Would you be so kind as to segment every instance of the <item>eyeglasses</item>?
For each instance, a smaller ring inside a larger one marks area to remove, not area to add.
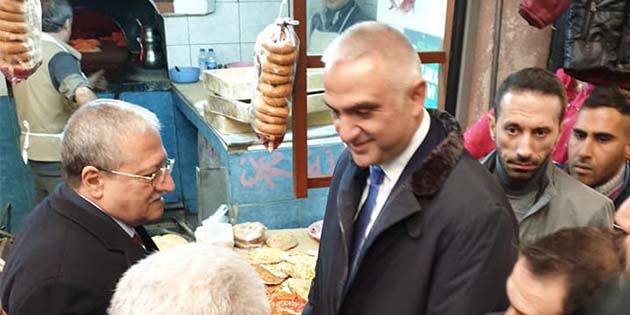
[[[148,175],[140,175],[127,173],[113,170],[101,169],[102,171],[113,174],[118,175],[141,179],[149,183],[153,184],[154,187],[158,185],[162,185],[168,176],[171,172],[175,162],[175,159],[166,159],[163,165],[160,169],[155,172]]]

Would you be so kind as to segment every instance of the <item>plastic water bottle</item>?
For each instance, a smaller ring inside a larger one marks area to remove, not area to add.
[[[206,63],[206,69],[215,69],[217,68],[217,64],[213,48],[209,48],[207,52]]]
[[[200,48],[199,50],[198,59],[198,66],[202,72],[205,68],[206,70],[206,52],[204,48]]]

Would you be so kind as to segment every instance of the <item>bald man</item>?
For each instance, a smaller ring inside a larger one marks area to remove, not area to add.
[[[324,99],[334,116],[334,125],[346,147],[336,165],[329,193],[315,277],[304,315],[369,314],[484,314],[507,306],[504,284],[516,258],[518,233],[516,220],[500,187],[483,167],[465,152],[461,130],[454,118],[445,112],[425,110],[424,105],[426,84],[421,75],[421,64],[413,47],[401,33],[390,27],[374,22],[364,22],[351,27],[330,45],[324,53]]]

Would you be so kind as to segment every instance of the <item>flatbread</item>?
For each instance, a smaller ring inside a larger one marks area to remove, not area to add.
[[[258,222],[246,222],[233,226],[234,241],[236,246],[242,248],[251,248],[262,247],[265,242],[265,236],[266,228],[262,223]]]
[[[249,263],[253,265],[264,264],[274,264],[282,262],[284,259],[285,252],[279,249],[273,248],[258,248],[250,250],[247,254],[246,259]]]
[[[308,297],[311,285],[312,280],[303,279],[289,278],[286,282],[291,291],[292,292],[296,294],[305,300],[308,300]]]
[[[271,315],[285,315],[302,314],[303,309],[307,302],[307,300],[303,299],[298,295],[294,293],[288,293],[281,290],[276,290],[271,296],[270,304],[271,306]]]
[[[152,237],[152,239],[155,243],[158,248],[158,249],[162,250],[169,249],[181,245],[189,243],[186,239],[181,236],[174,234],[168,233],[170,234],[166,234]]]
[[[279,262],[281,263],[273,264],[265,264],[259,265],[263,268],[267,270],[271,273],[278,277],[282,277],[284,278],[288,277],[287,269],[288,271],[290,267],[291,268],[292,268],[290,264],[286,262]]]
[[[298,245],[298,240],[292,234],[285,232],[276,232],[269,236],[265,242],[267,246],[284,250],[286,251],[295,247]]]
[[[255,269],[259,275],[265,285],[278,285],[282,283],[286,278],[286,276],[284,277],[279,277],[273,274],[266,269],[260,266],[261,265],[257,265],[256,264]]]

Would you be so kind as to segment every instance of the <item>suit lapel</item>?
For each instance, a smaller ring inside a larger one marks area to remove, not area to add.
[[[145,250],[135,244],[122,228],[112,219],[93,205],[82,198],[67,185],[65,184],[59,186],[56,194],[50,199],[53,210],[85,229],[86,233],[91,235],[100,241],[107,250],[120,252],[124,254],[128,265],[132,265],[140,259],[147,255]],[[142,228],[143,233],[148,237],[146,231]],[[149,244],[156,245],[151,240]]]

